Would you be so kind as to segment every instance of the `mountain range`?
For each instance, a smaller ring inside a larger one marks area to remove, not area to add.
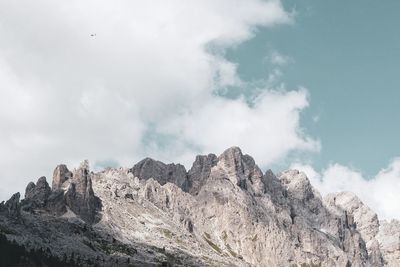
[[[143,160],[128,168],[108,168],[96,173],[90,171],[88,160],[83,162],[78,167],[70,171],[66,165],[58,165],[54,170],[51,187],[44,176],[28,184],[22,200],[20,193],[14,194],[9,200],[0,204],[0,266],[288,266],[292,267],[333,266],[353,267],[358,266],[400,266],[400,222],[379,220],[378,215],[351,192],[332,193],[323,197],[312,185],[305,174],[296,170],[289,170],[275,174],[270,170],[263,172],[256,164],[252,157],[243,153],[238,147],[231,147],[218,156],[213,154],[197,156],[188,172],[182,164],[168,164],[149,158]]]

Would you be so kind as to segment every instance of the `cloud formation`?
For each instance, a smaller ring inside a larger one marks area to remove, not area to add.
[[[13,192],[22,190],[28,181],[36,180],[41,174],[50,177],[55,164],[64,163],[76,166],[80,160],[87,158],[93,163],[103,165],[111,162],[129,166],[142,157],[148,155],[167,161],[182,161],[188,165],[197,153],[220,152],[228,146],[241,145],[245,152],[254,155],[260,164],[267,164],[281,159],[292,150],[316,151],[319,146],[318,142],[303,133],[299,123],[299,113],[308,105],[307,92],[303,89],[292,91],[262,87],[250,100],[243,95],[233,99],[220,96],[219,91],[234,86],[248,86],[238,77],[236,63],[228,61],[224,56],[225,49],[236,46],[255,35],[258,27],[271,27],[275,25],[292,23],[291,15],[284,10],[280,1],[243,0],[133,1],[124,0],[108,1],[56,1],[45,0],[33,1],[0,1],[0,128],[0,163],[0,180],[5,187],[0,191],[0,198],[5,199]]]
[[[400,219],[400,169],[400,159],[396,158],[385,168],[380,171],[375,177],[368,179],[361,174],[360,172],[339,164],[333,164],[319,174],[311,165],[294,164],[292,168],[298,169],[304,172],[309,178],[311,182],[323,195],[334,192],[349,191],[355,193],[360,199],[377,213],[380,219]]]

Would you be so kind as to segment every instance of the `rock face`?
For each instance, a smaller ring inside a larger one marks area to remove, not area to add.
[[[79,168],[70,173],[65,165],[58,166],[54,172],[52,190],[43,178],[27,186],[25,200],[19,202],[19,195],[15,195],[6,203],[0,204],[0,235],[4,235],[6,240],[14,240],[27,250],[36,251],[40,248],[49,248],[43,259],[54,258],[64,263],[73,259],[75,264],[86,266],[306,266],[400,266],[400,225],[398,221],[380,222],[376,214],[359,200],[354,194],[347,192],[328,195],[324,199],[313,187],[305,174],[296,170],[288,170],[276,175],[270,170],[263,173],[250,156],[243,154],[239,148],[233,147],[226,150],[218,157],[213,154],[197,156],[189,172],[180,164],[167,164],[147,158],[130,169],[107,169],[98,173],[91,173],[87,162],[83,162]]]
[[[4,214],[9,217],[11,218],[18,219],[20,216],[20,204],[19,202],[20,198],[20,194],[19,192],[14,194],[13,195],[4,205],[4,202],[0,203],[0,213]]]
[[[146,158],[138,163],[132,168],[129,171],[136,177],[147,180],[147,179],[152,178],[159,182],[162,186],[168,182],[173,183],[180,187],[187,183],[187,177],[186,170],[184,166],[179,164],[165,164],[159,161],[156,161],[150,158]]]
[[[396,220],[391,220],[390,222],[386,221],[382,221],[380,226],[379,231],[376,237],[379,243],[379,247],[384,257],[384,261],[386,266],[394,267],[399,266],[400,258],[400,222]]]
[[[80,216],[81,219],[89,223],[94,223],[99,220],[99,216],[98,212],[101,208],[101,202],[99,198],[95,196],[93,191],[88,162],[84,161],[78,169],[74,173],[70,172],[65,165],[60,165],[55,168],[53,177],[52,190],[44,177],[39,178],[36,184],[31,181],[27,186],[25,192],[25,197],[21,204],[23,210],[30,212],[47,212],[51,214],[61,216],[69,210]]]
[[[57,166],[53,173],[52,189],[55,190],[61,189],[62,185],[68,180],[72,179],[73,173],[68,170],[67,166],[62,164]]]
[[[223,152],[218,158],[218,161],[215,168],[213,168],[211,172],[211,176],[218,179],[225,179],[229,180],[234,184],[238,186],[244,190],[248,190],[252,194],[261,194],[265,192],[265,185],[262,178],[263,174],[262,172],[255,163],[252,157],[248,155],[243,155],[241,151],[238,147],[232,147]]]
[[[194,195],[197,195],[202,186],[205,184],[210,176],[211,170],[218,162],[216,155],[210,154],[206,156],[201,155],[197,156],[191,168],[188,173],[187,183],[184,186],[184,191],[188,192]]]
[[[45,177],[40,177],[37,182],[36,185],[32,182],[27,185],[25,192],[25,201],[29,203],[32,209],[33,208],[43,208],[47,205],[47,200],[51,194],[51,190],[47,182]]]
[[[65,196],[65,201],[68,206],[74,213],[78,215],[84,220],[90,223],[93,223],[99,220],[97,215],[97,211],[101,209],[101,203],[99,198],[94,195],[90,174],[88,161],[84,161],[78,169],[74,172]]]

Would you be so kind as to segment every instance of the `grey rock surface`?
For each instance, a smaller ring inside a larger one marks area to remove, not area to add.
[[[180,164],[166,164],[150,159],[143,160],[130,169],[122,168],[115,169],[109,168],[97,173],[90,172],[88,162],[83,162],[79,168],[70,173],[65,165],[59,165],[55,171],[52,191],[42,177],[36,184],[30,183],[26,190],[26,200],[19,202],[19,195],[14,195],[8,202],[0,204],[0,235],[30,250],[46,249],[46,257],[55,257],[61,261],[77,257],[82,266],[201,266],[391,266],[400,266],[400,221],[379,221],[378,216],[352,193],[344,192],[321,197],[304,173],[292,169],[275,175],[270,169],[263,173],[250,156],[243,154],[239,148],[233,146],[218,157],[212,154],[197,157],[188,173]],[[19,207],[31,203],[31,210]]]
[[[6,216],[11,218],[18,219],[20,216],[20,193],[18,192],[14,194],[13,194],[11,198],[4,203],[5,202],[0,203],[0,213],[1,213]]]
[[[198,155],[195,160],[191,168],[188,172],[188,176],[187,183],[183,186],[183,190],[192,194],[197,195],[201,188],[207,181],[210,176],[211,170],[217,163],[217,156],[213,154],[207,155]]]
[[[376,236],[377,241],[378,239],[380,251],[382,252],[384,260],[386,266],[394,267],[399,266],[400,258],[400,221],[396,220],[389,221],[381,221],[378,234]]]
[[[152,178],[159,182],[162,186],[168,182],[173,183],[180,187],[187,183],[187,175],[186,170],[184,166],[180,164],[165,164],[159,161],[154,160],[150,158],[146,158],[135,165],[129,170],[134,176],[143,179],[148,180],[146,179]]]
[[[91,174],[90,173],[88,160],[81,163],[79,168],[74,171],[67,190],[65,194],[65,199],[66,203],[71,210],[73,212],[81,217],[85,221],[89,223],[94,223],[99,220],[97,212],[101,209],[101,202],[99,198],[95,195],[92,186]]]
[[[52,188],[54,190],[61,189],[64,183],[68,180],[72,179],[73,173],[69,171],[66,165],[62,164],[57,166],[53,173]]]
[[[48,197],[51,193],[51,190],[47,182],[45,177],[40,177],[37,182],[36,185],[32,182],[28,184],[26,188],[25,195],[25,200],[31,203],[31,205],[35,208],[43,208],[46,206]]]

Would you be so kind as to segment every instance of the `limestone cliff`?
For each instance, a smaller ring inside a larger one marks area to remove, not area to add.
[[[290,170],[275,174],[268,170],[263,173],[251,156],[243,154],[239,148],[233,146],[219,156],[211,154],[197,157],[188,172],[181,164],[167,164],[147,158],[129,168],[107,169],[97,173],[91,172],[87,161],[72,172],[64,165],[59,165],[55,170],[51,189],[44,177],[27,186],[24,199],[20,202],[18,193],[5,203],[0,203],[0,246],[24,256],[15,259],[11,257],[0,259],[1,266],[14,260],[14,266],[37,266],[37,258],[42,265],[53,266],[48,262],[56,262],[58,266],[358,266],[400,266],[400,225],[399,221],[384,222],[352,193],[346,192],[328,195],[324,199],[311,184],[305,174],[296,170]]]

